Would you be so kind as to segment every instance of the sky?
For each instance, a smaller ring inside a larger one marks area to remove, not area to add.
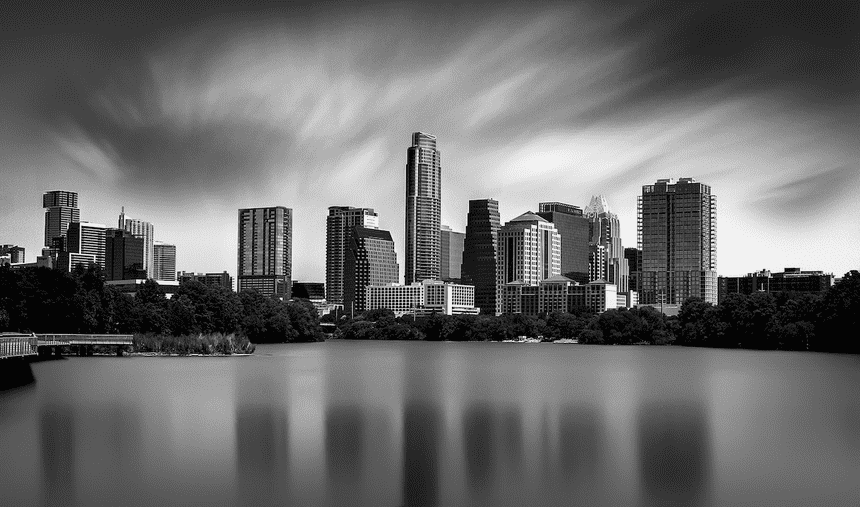
[[[114,226],[123,205],[128,215],[154,223],[155,239],[177,245],[177,270],[236,273],[238,208],[284,206],[293,209],[293,280],[325,280],[325,220],[328,206],[374,207],[382,228],[391,231],[403,272],[406,151],[414,130],[437,135],[442,164],[442,223],[464,232],[469,199],[495,198],[504,222],[549,200],[586,207],[592,195],[603,194],[619,217],[624,247],[636,246],[636,197],[659,178],[691,177],[710,185],[717,198],[717,270],[727,276],[793,267],[841,274],[860,267],[860,9],[858,2],[718,2],[399,3],[195,2],[122,8],[113,3],[55,4],[9,0],[0,5],[0,241],[26,247],[28,262],[40,253],[45,228],[40,196],[49,189],[78,191],[82,220]]]

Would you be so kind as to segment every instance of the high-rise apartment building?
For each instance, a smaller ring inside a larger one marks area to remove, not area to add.
[[[567,277],[580,283],[587,283],[589,279],[589,220],[584,217],[582,209],[577,206],[558,202],[544,202],[539,204],[539,211],[537,215],[552,223],[560,234],[562,239],[561,266],[562,274]]]
[[[96,264],[102,269],[106,268],[105,259],[105,246],[107,227],[101,224],[86,222],[70,222],[66,239],[66,252],[75,253],[93,256]]]
[[[292,221],[292,210],[282,206],[273,207],[238,209],[238,250],[237,291],[256,290],[265,296],[274,295],[287,300],[291,297]]]
[[[629,289],[629,266],[624,254],[620,233],[620,225],[617,215],[610,210],[607,200],[603,195],[593,196],[583,215],[589,220],[590,244],[594,247],[603,247],[602,255],[597,252],[598,248],[592,248],[590,262],[601,263],[590,267],[589,272],[595,274],[590,280],[605,280],[616,285],[618,292],[626,293]]]
[[[500,292],[505,284],[516,281],[529,285],[534,285],[561,272],[561,237],[552,223],[531,212],[527,212],[513,219],[500,228],[498,235],[497,289],[497,314],[502,313]]]
[[[326,222],[326,298],[329,303],[338,304],[343,304],[344,282],[344,269],[351,231],[355,226],[370,229],[378,229],[378,214],[371,208],[357,208],[345,206],[334,206],[329,208],[329,212]]]
[[[155,272],[154,257],[154,226],[149,222],[132,218],[125,214],[124,207],[122,207],[118,220],[118,228],[129,232],[143,240],[142,249],[143,260],[144,268],[152,279]]]
[[[144,239],[129,232],[121,229],[107,229],[105,241],[105,276],[107,281],[147,279],[149,274],[144,268],[143,257],[144,247],[143,249]]]
[[[436,149],[436,137],[427,133],[415,132],[412,137],[412,145],[407,151],[406,179],[405,284],[428,279],[438,280],[440,275],[441,181],[441,152]]]
[[[464,283],[473,285],[475,289],[475,306],[479,308],[482,314],[495,314],[497,297],[497,276],[498,232],[500,228],[500,221],[498,203],[495,199],[482,199],[478,200],[470,200],[464,244],[461,277]]]
[[[153,241],[153,271],[149,277],[161,281],[176,281],[176,246],[158,241]]]
[[[667,304],[680,305],[689,297],[698,297],[712,303],[717,304],[718,288],[716,269],[716,196],[711,194],[711,187],[690,178],[680,178],[676,184],[669,179],[659,179],[655,184],[642,186],[642,194],[638,199],[638,246],[641,251],[640,283],[641,287],[640,304],[652,304],[662,301]]]
[[[389,231],[359,227],[354,227],[351,232],[345,263],[344,274],[344,312],[358,313],[366,310],[366,288],[370,285],[385,285],[398,283],[399,277],[399,267],[393,241]]]
[[[78,195],[76,192],[64,191],[50,191],[43,194],[43,206],[46,210],[45,215],[45,231],[44,246],[49,247],[59,246],[65,249],[65,239],[70,223],[80,221],[80,211],[78,208]],[[55,238],[62,238],[64,239],[55,241]]]
[[[442,225],[440,232],[440,278],[444,281],[455,281],[461,279],[461,268],[463,260],[465,233],[453,231],[449,226]]]

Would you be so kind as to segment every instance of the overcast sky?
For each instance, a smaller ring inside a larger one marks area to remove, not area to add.
[[[293,279],[325,280],[325,219],[329,205],[372,206],[380,215],[380,227],[391,231],[403,267],[406,150],[413,130],[436,134],[442,155],[442,223],[464,232],[469,199],[496,198],[504,222],[549,200],[586,206],[593,194],[604,194],[621,221],[624,246],[636,246],[636,195],[658,178],[692,177],[711,186],[718,203],[718,272],[723,276],[791,266],[842,273],[860,267],[860,18],[858,2],[662,2],[459,5],[382,3],[315,6],[299,4],[183,7],[168,5],[119,10],[111,2],[91,8],[6,0],[0,8],[0,242],[25,246],[29,262],[41,251],[44,227],[41,193],[57,189],[78,191],[82,220],[115,225],[122,205],[130,216],[153,222],[156,240],[177,244],[177,270],[236,272],[237,208],[282,205],[294,209]]]

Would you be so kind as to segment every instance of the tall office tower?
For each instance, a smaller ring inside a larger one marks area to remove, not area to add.
[[[118,221],[118,228],[125,230],[143,239],[143,251],[144,267],[151,278],[155,271],[154,260],[154,230],[153,225],[149,222],[132,218],[125,214],[123,206]]]
[[[291,297],[292,210],[282,206],[276,207],[240,209],[238,213],[238,252],[237,291],[256,290],[266,296],[275,295],[286,300]]]
[[[63,191],[50,191],[43,194],[43,206],[46,210],[45,215],[45,231],[44,246],[49,247],[53,247],[56,245],[64,247],[65,239],[70,223],[80,221],[80,211],[78,208],[78,194],[75,192]],[[59,244],[53,238],[63,238]]]
[[[326,221],[327,230],[326,239],[326,298],[329,303],[338,304],[343,304],[344,278],[344,268],[346,253],[348,248],[350,235],[352,228],[357,227],[372,229],[378,229],[378,215],[370,208],[358,208],[343,206],[329,207],[329,214]]]
[[[144,279],[148,278],[148,272],[144,269],[143,256],[144,249],[143,247],[144,239],[129,232],[121,229],[107,229],[105,240],[105,276],[107,281]]]
[[[608,276],[607,261],[607,249],[605,245],[601,244],[589,244],[589,269],[588,273],[589,277],[589,281],[596,281],[600,280],[607,281]]]
[[[440,262],[441,190],[441,152],[436,149],[436,136],[415,131],[412,137],[412,146],[407,149],[406,184],[405,285],[428,279],[440,279]]]
[[[628,260],[629,274],[630,272],[629,286],[630,290],[640,292],[641,290],[639,285],[641,260],[641,251],[637,248],[624,248],[624,257]]]
[[[589,282],[589,220],[583,216],[583,211],[577,206],[556,202],[539,203],[539,211],[537,215],[554,224],[562,239],[561,269],[564,276],[583,284]]]
[[[444,281],[457,281],[461,279],[461,269],[463,260],[465,233],[453,231],[450,227],[442,224],[440,232],[440,278]]]
[[[158,241],[153,241],[153,262],[154,270],[150,276],[152,279],[163,281],[176,281],[176,246]]]
[[[8,255],[10,263],[25,263],[25,248],[19,246],[8,244],[0,245],[0,255]]]
[[[618,292],[627,292],[629,288],[629,266],[624,256],[624,252],[620,236],[620,225],[617,215],[610,210],[607,200],[603,195],[593,196],[583,215],[589,220],[590,244],[603,246],[605,250],[604,266],[596,267],[592,271],[599,273],[600,278],[592,278],[592,281],[598,279],[604,279],[616,285]]]
[[[640,303],[653,304],[662,299],[666,304],[681,304],[689,297],[703,298],[706,302],[717,303],[718,285],[716,270],[716,196],[712,195],[710,186],[697,182],[691,178],[680,178],[676,184],[669,179],[659,179],[655,184],[642,186],[642,194],[638,199],[638,246],[641,251]]]
[[[366,302],[366,288],[370,285],[385,285],[398,283],[399,277],[399,268],[392,238],[389,231],[359,227],[355,227],[351,230],[344,268],[344,288],[343,292],[344,312],[358,313],[365,310]]]
[[[479,308],[482,314],[496,314],[497,293],[496,267],[498,251],[498,232],[500,228],[500,220],[497,200],[492,199],[469,200],[461,276],[463,283],[475,286],[475,306]]]
[[[528,212],[513,219],[500,228],[498,235],[497,285],[500,289],[507,283],[519,281],[527,285],[536,285],[543,280],[561,273],[561,256],[562,238],[553,224],[534,213]],[[497,296],[497,314],[501,314],[501,298]]]
[[[104,270],[106,266],[105,261],[105,244],[107,228],[106,225],[86,222],[70,222],[66,238],[66,252],[75,253],[93,256],[96,264]]]

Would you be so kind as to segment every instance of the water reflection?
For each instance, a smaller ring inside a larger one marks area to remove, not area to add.
[[[76,486],[75,467],[76,461],[75,436],[75,420],[72,409],[66,405],[52,404],[44,407],[40,414],[41,456],[41,463],[46,505],[76,505]]]
[[[286,412],[266,394],[272,391],[262,389],[256,394],[257,400],[250,402],[239,400],[236,417],[236,448],[238,479],[238,500],[245,505],[285,505],[288,501],[288,422]]]
[[[360,480],[363,474],[363,459],[365,422],[363,413],[360,407],[356,405],[337,405],[328,407],[325,417],[325,447],[328,476],[334,498],[333,502],[338,505],[347,505],[353,503],[360,494]]]
[[[708,416],[703,404],[696,399],[649,400],[641,405],[638,420],[640,475],[642,481],[644,505],[701,505],[707,501],[711,479],[712,450]]]
[[[602,487],[603,469],[602,453],[606,450],[606,443],[603,434],[604,423],[601,419],[598,407],[589,401],[575,404],[566,404],[561,407],[559,413],[558,446],[559,453],[558,462],[560,492],[566,497],[573,496],[586,504],[592,503],[605,492]]]
[[[479,402],[466,409],[463,418],[463,432],[464,446],[469,484],[474,494],[485,495],[490,486],[497,458],[496,452],[497,438],[496,421],[490,405],[486,402]]]
[[[438,404],[409,401],[404,408],[403,422],[404,502],[406,506],[432,506],[439,504],[439,452],[442,420]]]

